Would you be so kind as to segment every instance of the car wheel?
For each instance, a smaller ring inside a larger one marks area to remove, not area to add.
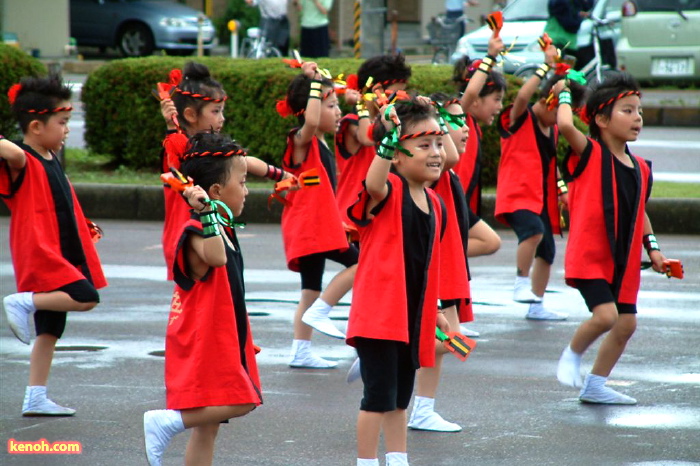
[[[166,51],[167,55],[172,56],[190,56],[192,55],[194,51],[190,49],[167,49]]]
[[[278,58],[282,56],[281,52],[275,47],[270,46],[266,48],[264,54],[266,58]]]
[[[119,35],[118,44],[120,49],[124,56],[129,57],[140,57],[152,54],[154,49],[154,40],[151,32],[149,28],[142,24],[135,23],[124,26]]]

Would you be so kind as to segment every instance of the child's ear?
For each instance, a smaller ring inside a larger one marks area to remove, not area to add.
[[[183,115],[188,124],[191,126],[195,125],[197,121],[197,113],[195,109],[191,107],[186,107],[183,112]]]
[[[44,125],[43,124],[40,120],[36,119],[30,122],[27,128],[27,133],[36,134],[40,133]]]
[[[607,128],[609,122],[609,118],[606,116],[602,114],[596,114],[595,117],[595,121],[596,125],[600,128]]]
[[[210,199],[220,199],[220,196],[221,186],[219,183],[215,183],[210,186],[210,187],[207,193]]]

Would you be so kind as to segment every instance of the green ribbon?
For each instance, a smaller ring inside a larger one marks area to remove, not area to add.
[[[435,105],[440,118],[441,118],[441,127],[445,123],[449,124],[452,130],[457,130],[461,128],[466,124],[463,118],[464,114],[459,115],[455,115],[451,113],[446,109],[440,103],[436,102]]]
[[[450,339],[450,337],[443,332],[440,328],[436,326],[436,338],[441,341],[445,341]]]
[[[587,83],[584,75],[582,72],[571,69],[569,70],[568,70],[566,75],[567,83],[569,83],[572,81],[576,82],[584,87]]]
[[[412,158],[413,156],[410,151],[401,146],[399,139],[398,127],[394,122],[395,126],[387,132],[380,143],[377,153],[382,158],[389,160],[393,159],[393,154],[392,152],[397,150]],[[390,114],[392,108],[394,108],[394,104],[389,104],[384,113],[384,119],[387,121],[392,121]]]
[[[232,212],[226,204],[221,201],[217,200],[206,200],[206,204],[210,206],[214,214],[215,220],[220,224],[232,228],[238,227],[242,229],[246,226],[244,222],[236,222],[234,216]],[[224,217],[221,212],[222,210],[225,215]]]

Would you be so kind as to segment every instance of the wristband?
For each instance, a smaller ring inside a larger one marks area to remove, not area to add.
[[[648,234],[643,236],[643,243],[644,247],[648,255],[652,251],[661,251],[656,238],[654,234]]]
[[[267,171],[267,172],[265,176],[266,178],[271,179],[278,182],[282,180],[284,175],[284,171],[283,170],[276,167],[268,164]]]
[[[540,78],[542,80],[551,69],[551,67],[547,64],[545,63],[540,65],[537,69],[534,74]]]
[[[369,118],[369,112],[364,104],[364,102],[362,102],[355,105],[357,113],[359,119],[365,118]]]
[[[559,93],[558,100],[560,105],[562,104],[566,104],[570,106],[571,106],[572,102],[571,94],[568,90],[564,90]]]
[[[568,193],[568,188],[564,180],[560,178],[557,182],[557,189],[558,195],[562,195]]]
[[[316,80],[312,80],[310,86],[309,98],[315,98],[320,100],[321,99],[322,91],[322,85],[321,81]]]
[[[215,212],[210,211],[208,212],[199,214],[200,220],[202,224],[203,232],[203,236],[205,239],[221,235],[220,231],[218,227],[218,223],[215,216]]]

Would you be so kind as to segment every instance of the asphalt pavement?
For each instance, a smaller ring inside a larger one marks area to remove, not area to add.
[[[447,356],[436,408],[444,417],[465,427],[461,433],[443,434],[410,431],[408,435],[409,456],[412,466],[511,465],[615,465],[674,466],[700,464],[700,279],[700,236],[658,235],[666,256],[684,260],[686,279],[671,279],[643,271],[638,330],[609,380],[610,385],[640,400],[637,406],[595,406],[579,404],[576,390],[559,385],[555,377],[556,361],[579,323],[589,315],[578,293],[563,283],[562,262],[566,239],[557,239],[558,253],[545,302],[551,309],[570,314],[566,322],[553,323],[525,321],[526,305],[511,302],[516,240],[510,232],[501,232],[504,246],[496,255],[471,260],[476,320],[469,327],[482,333],[476,348],[466,363]],[[98,248],[111,286],[101,291],[102,303],[90,313],[71,313],[66,333],[57,350],[48,392],[58,403],[78,409],[74,418],[21,418],[20,409],[27,378],[29,348],[12,337],[3,314],[0,318],[0,441],[80,441],[84,452],[76,455],[18,455],[0,451],[1,465],[144,465],[142,412],[164,407],[163,363],[164,335],[172,285],[166,281],[160,245],[161,223],[96,219],[106,232]],[[340,363],[335,370],[300,370],[287,367],[292,332],[291,319],[299,293],[298,276],[285,268],[279,225],[252,224],[239,233],[246,264],[247,297],[254,338],[263,351],[258,355],[265,403],[248,415],[221,427],[216,449],[215,465],[268,466],[355,465],[355,423],[362,391],[362,383],[346,384],[345,375],[355,355],[343,342],[316,334],[313,339],[316,352]],[[8,248],[8,218],[0,218],[0,295],[15,291]],[[179,435],[166,452],[164,465],[182,464],[188,434]],[[332,315],[343,330],[349,309],[338,305]],[[592,351],[584,357],[584,370],[592,366]],[[329,280],[338,267],[329,264],[325,279]]]

